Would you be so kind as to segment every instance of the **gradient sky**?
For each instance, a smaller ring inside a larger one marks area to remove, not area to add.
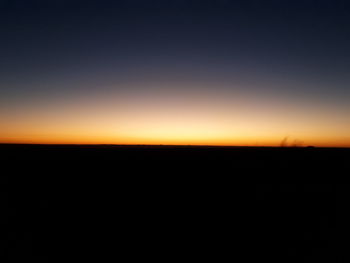
[[[0,142],[31,143],[95,143],[118,144],[195,144],[218,145],[278,145],[288,136],[288,144],[326,146],[350,146],[350,2],[333,0],[268,0],[264,1],[252,0],[163,0],[96,1],[60,0],[0,0]]]

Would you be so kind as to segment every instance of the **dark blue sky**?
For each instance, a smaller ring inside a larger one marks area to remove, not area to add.
[[[1,42],[1,71],[2,79],[17,80],[20,76],[32,78],[60,74],[78,68],[81,74],[113,67],[123,74],[145,67],[166,70],[189,71],[187,67],[193,68],[193,64],[202,68],[215,71],[252,68],[264,74],[281,73],[300,74],[300,77],[331,78],[347,81],[349,63],[350,29],[349,4],[345,1],[306,0],[300,1],[255,0],[233,1],[216,0],[206,1],[177,0],[171,1],[134,1],[95,1],[57,0],[51,1],[29,0],[0,1]]]
[[[139,0],[120,1],[36,0],[0,0],[0,103],[14,108],[40,101],[49,101],[88,93],[121,92],[126,89],[126,83],[151,83],[162,89],[161,83],[178,83],[170,89],[183,89],[179,83],[204,83],[213,90],[220,89],[228,90],[243,89],[251,93],[267,92],[289,96],[292,100],[304,96],[312,105],[314,97],[331,107],[337,104],[346,109],[350,98],[349,86],[350,82],[350,2],[343,0],[295,0],[291,1],[271,0],[262,1],[254,0],[231,1],[227,0],[175,0],[171,1]],[[138,84],[135,92],[142,92],[143,86]]]

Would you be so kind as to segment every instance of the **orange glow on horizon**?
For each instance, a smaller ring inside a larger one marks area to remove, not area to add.
[[[91,144],[188,145],[249,146],[279,146],[284,137],[288,136],[288,145],[331,147],[350,147],[350,125],[348,118],[347,110],[338,109],[319,103],[310,104],[301,102],[296,103],[289,98],[268,97],[247,95],[242,92],[234,94],[223,94],[206,91],[201,93],[195,90],[174,93],[151,90],[148,94],[108,94],[102,97],[90,96],[62,101],[43,101],[38,103],[9,106],[0,110],[0,143],[73,144]]]
[[[192,140],[171,139],[165,140],[151,139],[137,140],[116,140],[112,138],[98,138],[94,137],[78,138],[73,137],[65,138],[47,138],[24,138],[1,140],[0,143],[7,144],[50,144],[54,145],[59,144],[66,145],[64,144],[81,145],[167,145],[210,146],[237,146],[260,147],[279,147],[283,138],[279,138],[274,140],[262,140],[255,143],[251,140]],[[348,148],[350,147],[350,143],[345,143],[342,141],[331,142],[325,141],[313,141],[314,143],[295,142],[292,140],[287,142],[287,147],[292,147],[296,146],[301,147],[305,147],[310,145],[318,147],[333,147]]]

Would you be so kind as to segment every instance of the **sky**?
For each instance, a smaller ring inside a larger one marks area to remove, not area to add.
[[[339,147],[350,147],[350,2],[343,0],[268,0],[264,1],[252,0],[122,0],[118,1],[66,0],[0,0],[0,143],[11,143],[169,144],[275,146],[286,140],[288,145]]]

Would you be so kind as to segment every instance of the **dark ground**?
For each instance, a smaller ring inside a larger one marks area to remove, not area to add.
[[[348,262],[349,204],[350,188],[344,179],[349,175],[350,149],[291,148],[198,147],[148,146],[82,146],[0,145],[2,168],[0,185],[1,193],[1,262],[26,262],[31,260],[49,262],[55,258],[103,261],[112,255],[114,261],[126,256],[128,261],[146,261],[192,260],[261,262]]]

